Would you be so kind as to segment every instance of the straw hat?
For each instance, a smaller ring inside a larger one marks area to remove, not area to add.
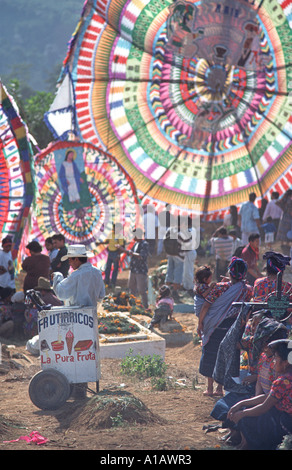
[[[67,254],[61,258],[61,261],[64,261],[68,259],[69,258],[90,257],[92,257],[95,255],[91,252],[88,252],[86,249],[85,245],[72,245],[68,247]]]
[[[49,279],[47,279],[44,277],[39,277],[38,281],[38,285],[33,289],[38,290],[48,290],[46,291],[52,290],[52,288]]]

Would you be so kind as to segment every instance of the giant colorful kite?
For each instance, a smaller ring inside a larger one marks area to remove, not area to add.
[[[292,184],[292,120],[291,116],[292,104],[288,94],[292,91],[292,0],[286,0],[94,0],[85,2],[80,21],[71,41],[67,56],[64,62],[63,79],[58,100],[47,114],[47,120],[60,138],[70,131],[115,157],[134,181],[138,191],[144,198],[178,206],[199,204],[203,213],[214,216],[234,205],[247,201],[249,192],[255,191],[259,198],[266,196],[274,189],[282,194]],[[70,125],[61,129],[57,122],[61,112],[69,114]]]
[[[89,143],[83,143],[68,141],[61,141],[51,144],[35,157],[35,176],[37,189],[35,209],[32,219],[32,234],[44,246],[45,239],[55,234],[63,234],[67,244],[85,244],[95,255],[94,262],[103,267],[107,254],[107,240],[111,238],[114,225],[118,222],[123,224],[124,234],[130,245],[133,239],[132,231],[139,222],[140,216],[137,211],[138,199],[135,188],[131,179],[117,161],[112,157]],[[127,260],[123,255],[122,260],[125,264]]]
[[[25,237],[28,233],[28,218],[31,205],[33,201],[35,189],[32,173],[32,150],[30,144],[28,130],[20,115],[16,104],[0,81],[0,231],[3,237],[7,235],[11,236],[13,240],[12,254],[15,260],[20,254],[22,242]]]

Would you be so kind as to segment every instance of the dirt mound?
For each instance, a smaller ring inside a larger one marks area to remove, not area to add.
[[[23,428],[24,426],[20,424],[20,423],[10,419],[2,415],[0,415],[0,436],[5,435],[13,428]]]
[[[146,405],[139,399],[135,397],[130,393],[125,391],[118,391],[103,390],[96,395],[85,402],[73,405],[74,411],[71,407],[70,422],[65,421],[68,417],[68,410],[64,410],[63,413],[59,414],[58,418],[62,426],[67,426],[72,429],[107,429],[115,427],[121,427],[130,424],[140,424],[145,425],[154,423],[159,424],[163,424],[163,420],[158,416],[152,413]]]

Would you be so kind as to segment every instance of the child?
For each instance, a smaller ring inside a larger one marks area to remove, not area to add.
[[[267,220],[267,221],[265,224],[261,225],[261,227],[264,231],[265,235],[265,245],[271,249],[271,245],[273,244],[276,231],[277,231],[276,227],[272,220],[272,217],[268,217]]]
[[[163,285],[159,290],[159,294],[156,300],[156,308],[153,317],[149,326],[149,329],[153,329],[154,325],[158,323],[165,323],[169,317],[171,320],[172,316],[174,303],[174,299],[171,297],[171,293],[170,289],[167,285]]]
[[[208,266],[201,266],[196,270],[195,275],[195,283],[194,294],[204,298],[209,294],[212,289],[216,284],[216,282],[212,282],[211,283],[213,274],[210,267]]]

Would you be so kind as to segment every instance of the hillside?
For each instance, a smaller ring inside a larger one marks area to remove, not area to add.
[[[0,76],[4,83],[13,78],[17,78],[28,85],[35,91],[54,91],[53,86],[60,70],[61,64],[67,53],[67,45],[76,27],[80,17],[84,0],[52,0],[48,1],[30,0],[1,0],[1,38],[0,61]]]

